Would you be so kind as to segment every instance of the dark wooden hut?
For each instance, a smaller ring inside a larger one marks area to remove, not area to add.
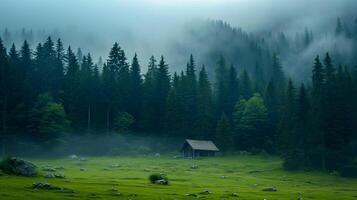
[[[219,150],[215,144],[211,141],[203,140],[196,140],[186,139],[182,147],[180,152],[182,153],[183,157],[190,158],[202,157],[215,156],[216,152],[220,151]]]

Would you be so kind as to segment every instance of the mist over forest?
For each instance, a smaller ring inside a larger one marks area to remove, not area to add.
[[[137,199],[191,198],[226,199],[238,198],[249,199],[299,199],[339,199],[352,200],[356,198],[357,150],[357,0],[111,0],[1,0],[0,8],[0,197],[24,198],[30,191],[33,198],[65,197],[69,199],[126,197]],[[29,188],[28,179],[19,176],[32,176],[32,180],[41,181],[43,177],[53,182],[36,182]],[[138,187],[147,187],[144,194]],[[21,159],[30,158],[34,163]],[[165,191],[159,187],[168,187]]]
[[[126,50],[128,57],[132,57],[136,52],[142,62],[146,64],[151,55],[160,56],[165,55],[172,71],[179,71],[185,69],[187,55],[194,54],[199,65],[204,64],[212,71],[219,54],[226,54],[227,60],[241,70],[245,68],[253,70],[257,62],[254,57],[258,53],[250,46],[255,45],[262,54],[280,53],[284,69],[290,76],[300,79],[311,75],[309,68],[312,58],[318,54],[328,51],[339,57],[347,58],[343,64],[354,65],[353,55],[355,55],[355,41],[343,34],[335,35],[337,19],[340,18],[343,24],[350,32],[355,29],[355,17],[356,3],[352,0],[345,0],[339,1],[329,0],[325,1],[321,0],[285,1],[280,0],[268,1],[225,0],[221,1],[210,0],[203,3],[199,1],[125,0],[107,0],[100,2],[79,0],[75,1],[65,0],[45,1],[41,0],[25,1],[17,1],[5,0],[2,4],[2,11],[0,15],[0,29],[3,35],[6,28],[11,34],[11,39],[5,40],[5,44],[9,48],[12,43],[20,45],[25,38],[30,39],[30,45],[35,46],[37,42],[42,41],[50,35],[54,38],[60,37],[65,45],[71,45],[75,51],[79,48],[85,53],[91,53],[96,63],[101,55],[104,61],[113,42],[117,42]],[[221,20],[225,24],[213,23],[217,20]],[[310,38],[306,38],[307,33]]]

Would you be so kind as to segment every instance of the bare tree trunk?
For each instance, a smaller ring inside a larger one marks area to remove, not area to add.
[[[6,151],[6,146],[5,148],[6,142],[6,137],[5,139],[7,132],[7,96],[5,95],[3,104],[2,113],[2,155],[5,155]]]
[[[91,106],[89,103],[87,113],[87,126],[88,132],[90,130],[91,126]]]

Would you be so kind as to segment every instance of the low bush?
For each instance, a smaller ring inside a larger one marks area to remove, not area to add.
[[[8,156],[4,158],[0,161],[0,170],[4,172],[4,173],[11,174],[13,173],[11,169],[12,161],[12,156]]]
[[[150,182],[154,184],[156,184],[160,181],[162,181],[158,184],[163,184],[167,185],[168,183],[168,179],[165,175],[161,174],[155,173],[153,175],[152,173],[149,177]]]

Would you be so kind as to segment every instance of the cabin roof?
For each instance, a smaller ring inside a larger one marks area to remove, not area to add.
[[[192,149],[196,150],[200,150],[215,151],[219,151],[219,150],[215,144],[211,141],[207,140],[198,140],[186,139],[184,144],[186,143],[191,146]],[[184,145],[183,146],[184,148]]]

